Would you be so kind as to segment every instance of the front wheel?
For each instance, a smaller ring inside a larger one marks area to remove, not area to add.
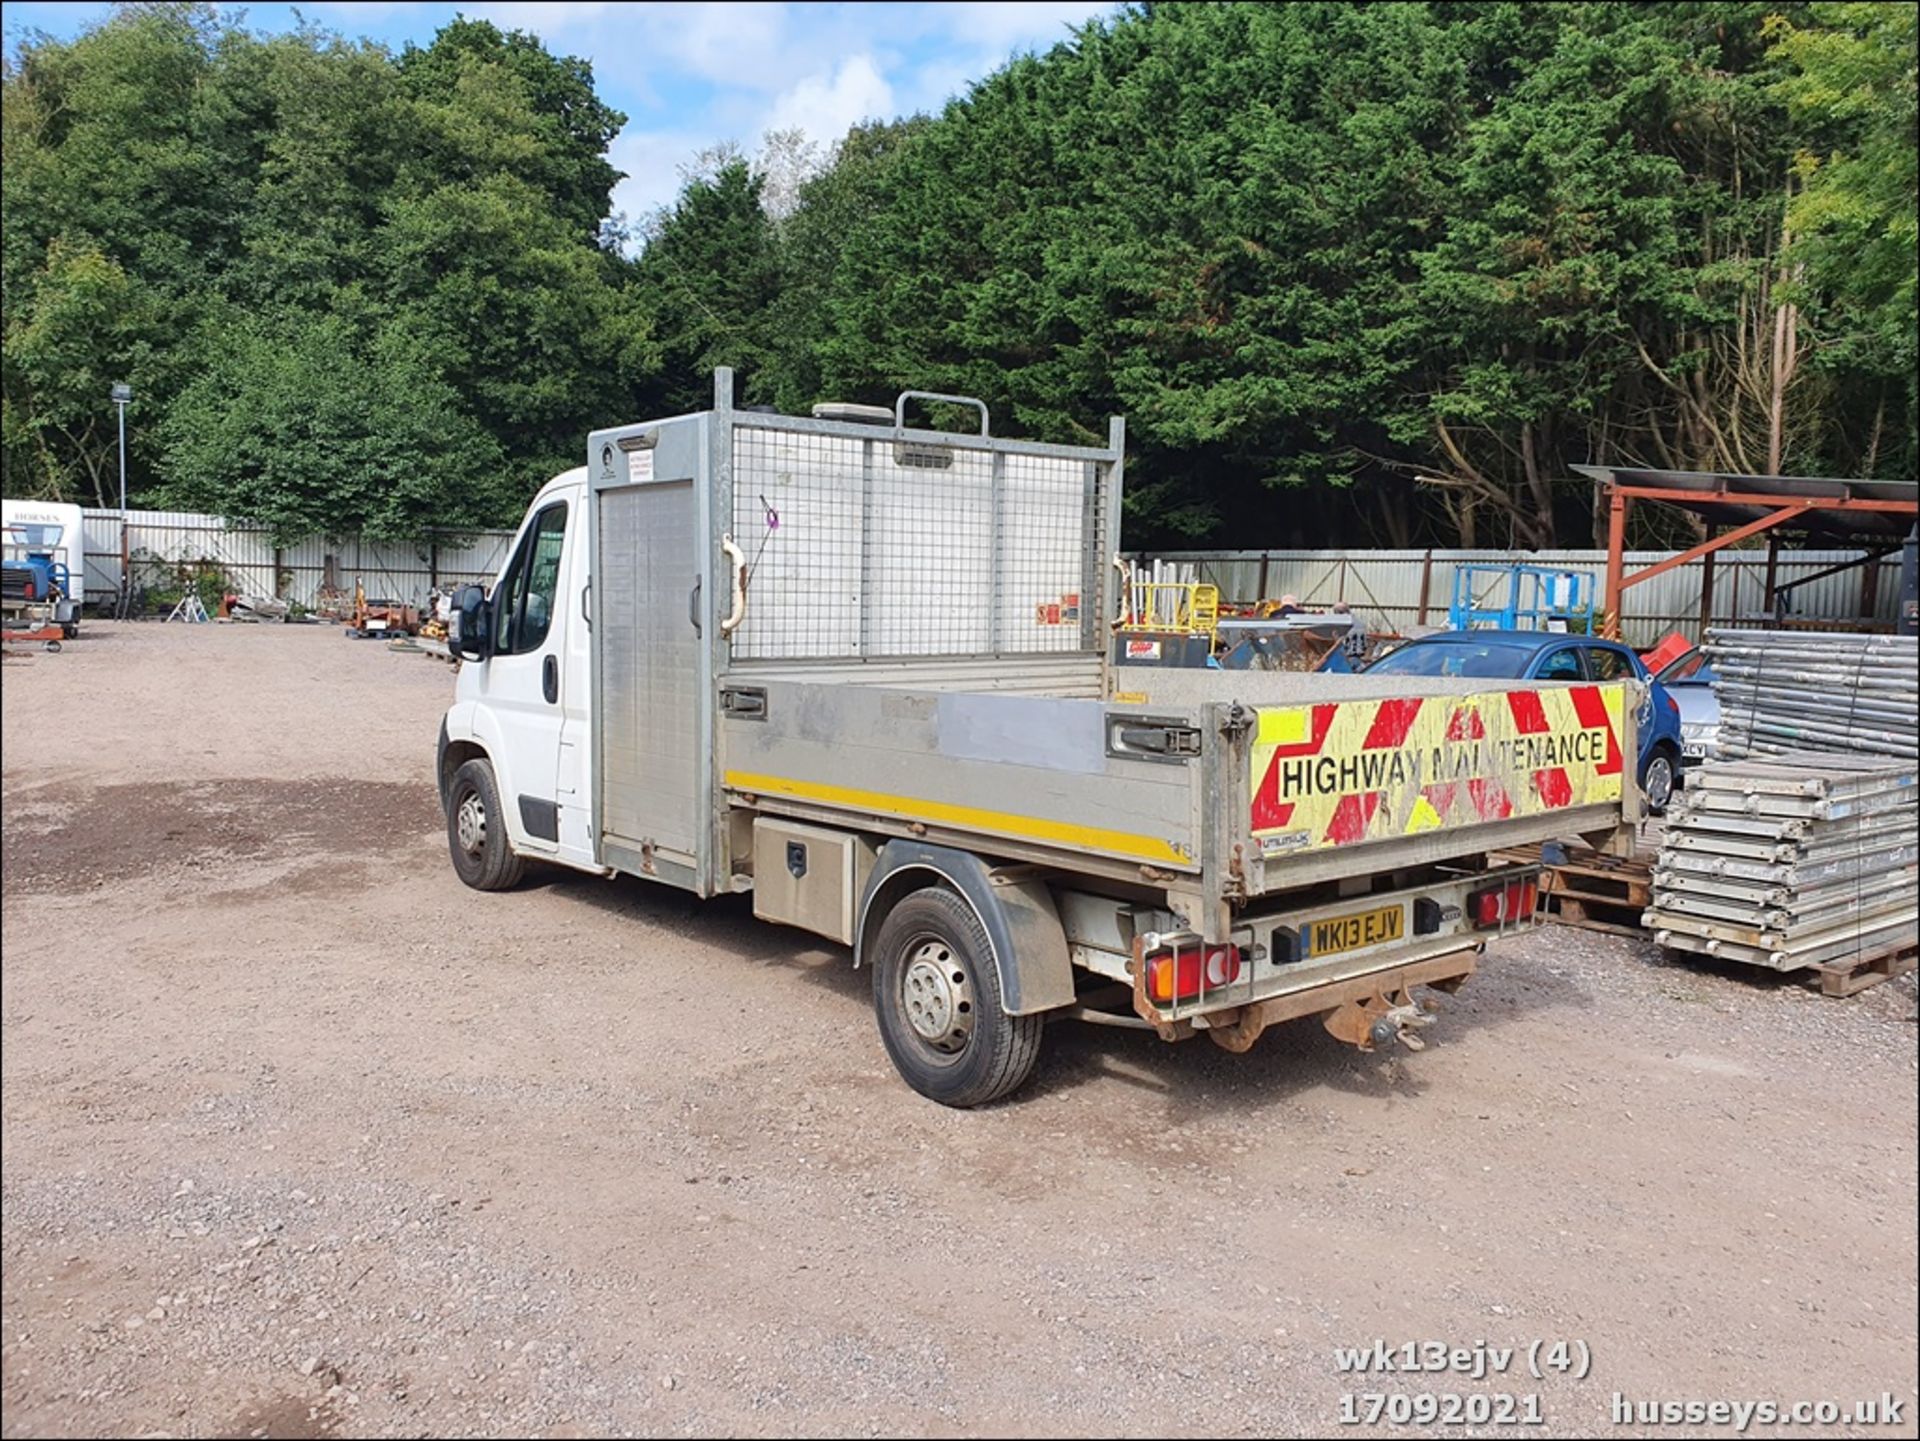
[[[519,883],[524,873],[525,861],[512,852],[491,764],[485,759],[472,759],[459,766],[449,786],[446,813],[450,854],[455,871],[466,885],[481,891],[506,890]]]
[[[1672,797],[1675,784],[1675,762],[1671,752],[1663,746],[1654,751],[1644,766],[1641,778],[1641,786],[1648,810],[1656,815],[1664,813]]]
[[[961,1108],[983,1105],[1011,1093],[1030,1076],[1038,1060],[1042,1023],[1039,1016],[1010,1016],[1005,1012],[989,936],[969,905],[951,890],[925,889],[906,897],[886,918],[875,941],[873,972],[874,1004],[883,1042],[899,1073],[914,1090],[945,1105]]]

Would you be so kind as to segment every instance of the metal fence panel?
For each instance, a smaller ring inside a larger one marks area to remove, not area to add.
[[[87,558],[86,596],[94,604],[110,602],[120,589],[123,553],[130,557],[134,585],[168,585],[181,566],[216,563],[242,593],[286,598],[312,607],[327,585],[348,593],[360,581],[370,597],[422,605],[433,588],[488,582],[498,573],[516,532],[507,530],[430,534],[416,541],[384,541],[357,537],[312,537],[278,547],[269,532],[200,513],[149,511],[118,511],[83,511]]]
[[[1372,627],[1391,629],[1444,624],[1458,567],[1471,564],[1504,565],[1514,562],[1591,571],[1598,581],[1606,569],[1604,550],[1509,551],[1436,549],[1353,551],[1167,551],[1138,558],[1167,565],[1181,578],[1217,584],[1225,601],[1242,603],[1294,594],[1309,609],[1345,601]],[[1624,593],[1622,631],[1629,643],[1645,648],[1673,630],[1699,641],[1705,564],[1697,560],[1631,587]],[[1818,579],[1789,593],[1789,615],[1829,620],[1856,620],[1863,595],[1872,600],[1872,618],[1890,628],[1896,614],[1900,557],[1882,558],[1871,582],[1863,566]],[[1751,622],[1764,613],[1767,557],[1762,551],[1723,551],[1714,556],[1714,591],[1711,624]],[[1783,551],[1775,563],[1778,587],[1864,554],[1858,550]],[[1673,552],[1635,551],[1626,554],[1628,573],[1669,557]]]
[[[215,561],[247,594],[276,595],[311,606],[327,584],[349,593],[358,580],[372,597],[422,604],[431,588],[490,582],[505,561],[515,530],[430,534],[414,541],[311,537],[277,548],[268,532],[196,512],[128,511],[123,537],[138,583],[153,584],[182,564]],[[1359,550],[1161,551],[1137,560],[1162,564],[1167,578],[1213,583],[1229,603],[1294,596],[1311,609],[1345,601],[1372,627],[1397,630],[1444,623],[1458,566],[1514,562],[1604,572],[1605,553],[1597,550],[1511,551],[1506,550]],[[1056,522],[1069,494],[1079,497],[1079,463],[1061,462],[1056,502],[1050,474],[1010,477],[999,544],[1006,560],[989,585],[992,568],[962,565],[944,590],[950,611],[967,609],[988,625],[986,588],[998,592],[994,612],[1002,650],[1048,648],[1029,631],[1055,593],[1050,569],[1043,595],[1029,581],[1040,551],[1053,552],[1067,529]],[[1644,649],[1672,630],[1699,640],[1704,563],[1696,560],[1626,590],[1622,625],[1627,641]],[[1790,593],[1790,615],[1840,621],[1858,620],[1863,597],[1872,600],[1872,618],[1890,627],[1897,612],[1900,561],[1897,554],[1880,561],[1872,582],[1862,566],[1812,581]],[[1757,550],[1717,553],[1711,625],[1750,622],[1763,612],[1767,557]],[[86,594],[89,603],[107,602],[119,591],[123,518],[118,511],[85,510]],[[1775,564],[1780,587],[1863,554],[1858,550],[1783,551]],[[926,530],[946,551],[938,557],[905,547],[901,558],[915,574],[958,560],[951,517]],[[834,610],[849,624],[859,613],[830,585],[807,602],[819,621]],[[1630,573],[1672,553],[1628,552]],[[885,642],[886,620],[865,617],[871,641]],[[758,492],[739,498],[757,525],[762,525]],[[904,536],[923,518],[905,512],[899,518]],[[910,614],[896,623],[925,626],[925,617]],[[851,637],[845,651],[828,646],[824,653],[859,653]],[[775,542],[760,560],[778,566]],[[885,608],[884,594],[866,601]]]

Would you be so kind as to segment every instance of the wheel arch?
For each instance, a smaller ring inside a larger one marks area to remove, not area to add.
[[[1071,1004],[1075,997],[1070,951],[1052,894],[1043,881],[996,872],[977,855],[953,848],[895,839],[883,846],[861,897],[855,947],[855,967],[867,963],[869,950],[888,914],[906,897],[925,888],[944,888],[958,895],[974,913],[989,938],[1005,1011],[1011,1015],[1027,1015]]]
[[[436,763],[438,793],[442,811],[446,811],[450,789],[455,775],[463,764],[474,759],[492,760],[487,749],[478,742],[470,739],[450,740],[446,723],[443,719],[439,740]]]
[[[1648,749],[1640,767],[1640,772],[1643,777],[1655,757],[1664,754],[1669,761],[1677,778],[1682,759],[1681,747],[1670,738],[1660,737]]]

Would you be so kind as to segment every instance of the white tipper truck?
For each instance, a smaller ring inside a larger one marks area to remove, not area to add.
[[[535,497],[493,587],[460,592],[449,643],[462,662],[438,741],[438,778],[454,868],[475,889],[508,890],[531,861],[664,882],[704,897],[751,891],[754,914],[852,947],[854,965],[869,967],[881,1040],[908,1085],[949,1106],[976,1106],[1012,1092],[1035,1068],[1047,1022],[1069,1018],[1248,1048],[1270,1022],[1310,1015],[1359,1048],[1418,1042],[1416,984],[1452,990],[1471,974],[1489,936],[1533,924],[1538,868],[1489,862],[1492,852],[1562,836],[1610,846],[1636,818],[1632,683],[1568,685],[1111,667],[1109,643],[1129,590],[1117,561],[1124,427],[1113,419],[1105,446],[1057,446],[994,437],[980,401],[908,391],[893,408],[824,406],[804,418],[734,408],[731,372],[717,369],[712,410],[592,432],[584,466],[554,477]],[[910,400],[978,411],[977,431],[909,427]]]

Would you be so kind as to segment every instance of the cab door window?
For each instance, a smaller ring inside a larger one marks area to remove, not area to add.
[[[496,654],[524,654],[540,649],[550,630],[556,601],[568,508],[563,501],[540,510],[529,529],[502,588],[498,618]]]

